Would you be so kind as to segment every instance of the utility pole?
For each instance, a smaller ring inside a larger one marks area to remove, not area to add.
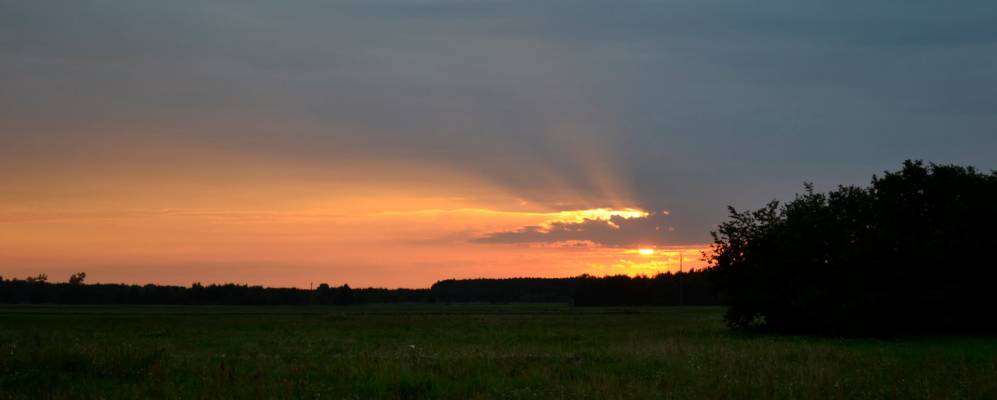
[[[679,295],[679,305],[684,307],[684,297],[682,281],[683,270],[684,256],[681,249],[679,250],[680,258],[680,269],[678,277]]]

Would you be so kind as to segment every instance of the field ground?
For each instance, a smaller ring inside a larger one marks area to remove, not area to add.
[[[0,306],[0,398],[267,398],[630,399],[656,398],[723,399],[778,398],[894,399],[997,398],[997,337],[928,337],[890,341],[735,334],[724,329],[719,308],[616,308],[582,309],[559,305],[387,305],[347,307],[135,307]]]

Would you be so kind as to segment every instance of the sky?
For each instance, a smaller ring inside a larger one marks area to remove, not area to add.
[[[989,0],[770,0],[516,1],[452,0],[232,1],[0,0],[0,277],[46,274],[55,282],[84,270],[91,282],[186,284],[227,282],[303,287],[322,282],[355,286],[424,287],[446,278],[645,274],[701,267],[712,229],[726,217],[727,207],[756,208],[773,199],[790,199],[808,181],[825,190],[841,184],[861,184],[911,158],[997,169],[997,3]]]

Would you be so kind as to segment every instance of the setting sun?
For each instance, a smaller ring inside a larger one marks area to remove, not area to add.
[[[642,255],[652,255],[656,252],[655,251],[654,249],[647,248],[643,248],[638,250],[638,253]]]

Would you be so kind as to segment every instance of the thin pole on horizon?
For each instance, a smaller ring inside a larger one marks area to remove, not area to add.
[[[684,295],[682,281],[683,267],[684,259],[684,255],[681,250],[679,250],[680,258],[680,269],[678,278],[679,292],[679,300],[680,306],[684,306]]]

